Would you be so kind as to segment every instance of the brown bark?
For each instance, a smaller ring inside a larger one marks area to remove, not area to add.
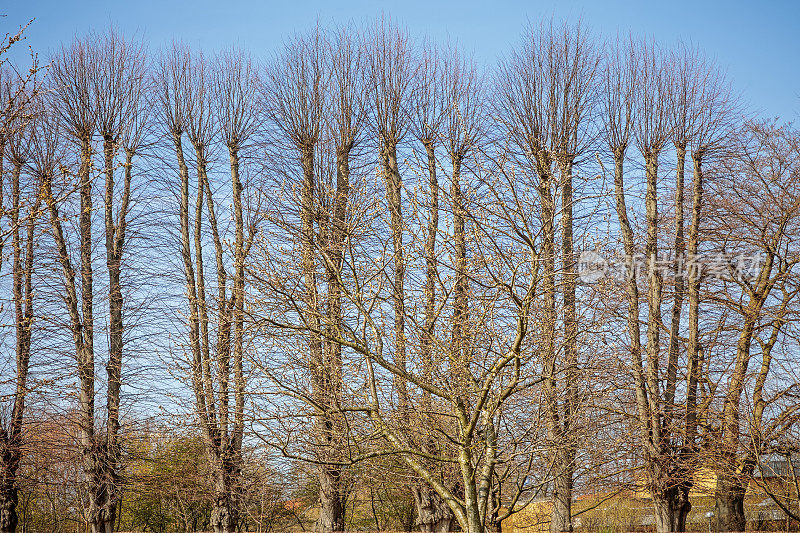
[[[614,153],[615,168],[614,173],[616,211],[619,219],[623,243],[626,266],[626,281],[625,285],[628,307],[627,323],[635,384],[635,392],[639,429],[646,431],[650,422],[646,416],[647,408],[647,393],[644,383],[644,372],[641,360],[641,331],[639,325],[639,292],[636,278],[634,261],[635,251],[633,232],[628,215],[625,196],[624,171],[624,149],[617,149]]]
[[[680,348],[680,332],[681,320],[685,291],[684,269],[685,261],[684,209],[685,168],[686,146],[682,141],[676,142],[677,162],[675,189],[675,221],[674,258],[673,263],[675,282],[668,350],[667,381],[665,392],[665,414],[664,423],[665,427],[669,427],[673,424],[675,394],[677,385],[678,359]]]
[[[179,185],[180,251],[186,285],[186,297],[189,310],[187,323],[191,368],[190,374],[197,418],[201,427],[213,492],[210,523],[215,533],[230,533],[240,527],[240,500],[242,485],[242,448],[246,386],[243,364],[245,336],[246,260],[252,240],[252,230],[246,235],[240,153],[255,131],[254,96],[256,89],[254,73],[247,57],[234,53],[223,54],[213,68],[200,59],[193,58],[186,49],[175,47],[161,63],[159,72],[160,96],[166,131],[171,137],[178,166]],[[219,228],[219,208],[214,199],[215,189],[208,173],[209,159],[215,137],[215,122],[228,154],[232,203],[230,214],[233,221],[232,277],[228,271],[225,242]],[[185,134],[190,141],[196,158],[196,186],[193,206],[190,197],[190,173],[185,158],[182,138]],[[214,260],[213,265],[205,265],[203,248],[210,238]]]
[[[683,474],[680,480],[678,488],[680,504],[679,509],[679,525],[685,529],[686,517],[693,506],[689,500],[689,494],[694,482],[692,470],[698,465],[697,456],[699,449],[698,438],[698,408],[697,393],[702,365],[699,338],[700,293],[701,275],[697,268],[689,268],[687,275],[687,283],[689,306],[688,324],[686,405],[685,406],[685,433],[684,444],[681,454]],[[703,197],[703,177],[701,165],[701,154],[693,154],[692,203],[692,214],[688,237],[687,256],[693,260],[698,257],[699,239]]]
[[[385,139],[382,148],[383,173],[386,187],[387,201],[390,214],[390,228],[392,236],[393,269],[392,290],[392,298],[394,313],[394,361],[398,368],[405,368],[406,364],[405,305],[405,264],[403,242],[402,183],[397,160],[397,145],[389,140],[389,145]],[[395,377],[395,385],[398,395],[400,412],[407,416],[408,404],[408,393],[406,381]]]
[[[436,284],[438,273],[436,249],[439,215],[439,189],[436,164],[435,147],[433,141],[429,139],[424,144],[426,151],[430,201],[428,222],[424,249],[426,264],[424,296],[424,324],[421,339],[422,379],[431,382],[433,369],[432,352],[437,314]],[[454,517],[444,500],[427,483],[420,483],[412,489],[417,515],[417,525],[422,533],[448,533],[454,525]],[[429,426],[429,419],[433,414],[432,398],[429,391],[423,390],[419,424],[423,437],[422,449],[431,454],[437,453],[437,446],[431,432],[425,429]]]
[[[331,447],[337,437],[334,417],[336,408],[332,396],[331,369],[325,360],[326,350],[330,345],[324,342],[321,335],[322,329],[321,311],[317,286],[316,263],[317,247],[315,236],[314,223],[318,215],[315,201],[316,181],[314,162],[314,144],[309,142],[301,149],[301,161],[303,169],[303,179],[301,201],[302,266],[304,275],[305,289],[306,320],[309,324],[309,348],[312,374],[314,399],[316,404],[315,431],[320,447],[320,460],[324,462],[318,468],[317,473],[320,484],[320,515],[316,526],[318,531],[325,532],[344,531],[345,501],[339,467],[324,463],[335,458],[330,457]]]
[[[413,488],[413,493],[417,514],[417,524],[421,533],[448,533],[452,530],[455,521],[451,511],[436,492],[427,486],[418,486]]]
[[[468,314],[468,292],[467,253],[465,227],[466,206],[461,187],[461,168],[463,156],[459,153],[451,154],[452,167],[451,186],[451,196],[453,219],[453,241],[454,255],[452,263],[455,270],[455,280],[453,290],[453,306],[450,363],[455,370],[455,376],[458,381],[457,388],[460,394],[464,394],[470,385],[469,379],[467,375],[470,353],[469,347]]]
[[[15,347],[16,363],[15,388],[9,425],[0,427],[0,533],[14,533],[18,522],[17,506],[18,500],[17,474],[23,455],[23,421],[27,391],[27,381],[31,351],[31,328],[33,313],[32,275],[34,266],[34,233],[41,197],[38,193],[29,213],[24,218],[20,218],[21,204],[21,186],[20,181],[22,161],[16,158],[11,174],[11,188],[12,204],[9,213],[12,238],[12,296],[14,308],[16,342]],[[0,162],[0,179],[3,173],[2,162]],[[6,213],[0,199],[0,210]],[[5,153],[0,146],[0,154]]]
[[[718,475],[715,493],[715,503],[714,514],[717,531],[738,532],[746,531],[746,519],[744,511],[744,499],[747,486],[747,481],[736,476],[724,473]]]
[[[109,485],[110,469],[107,444],[95,430],[94,413],[95,409],[94,338],[93,301],[92,228],[93,192],[91,172],[91,158],[92,150],[89,138],[83,138],[81,147],[80,160],[81,168],[78,175],[80,182],[79,195],[80,199],[79,232],[80,241],[81,317],[78,322],[73,322],[73,327],[82,339],[82,351],[76,343],[80,384],[79,398],[81,418],[80,423],[80,440],[87,486],[89,494],[88,520],[93,533],[110,533],[113,529],[115,518],[112,492],[114,488]]]
[[[697,434],[697,390],[700,373],[699,317],[700,309],[700,273],[697,268],[690,268],[688,274],[689,324],[689,335],[687,349],[688,360],[687,375],[686,430],[687,446],[691,448],[695,446],[695,441]],[[693,259],[697,258],[699,247],[699,237],[703,198],[703,185],[702,154],[693,154],[693,176],[692,187],[693,191],[692,212],[692,218],[688,238],[688,256]]]
[[[347,217],[350,171],[350,152],[359,135],[364,117],[361,107],[362,90],[360,50],[350,35],[343,29],[331,43],[318,31],[289,43],[281,60],[270,73],[268,95],[274,106],[273,118],[289,147],[298,157],[302,173],[298,211],[300,222],[299,232],[300,266],[302,284],[301,317],[308,344],[307,364],[310,377],[310,404],[314,411],[311,438],[316,472],[320,485],[319,498],[321,507],[316,529],[324,532],[343,531],[345,522],[346,488],[341,454],[347,438],[342,412],[342,349],[341,344],[343,312],[341,279],[347,233]],[[327,184],[316,167],[317,158],[335,156],[336,176],[331,198],[323,197]],[[331,133],[331,138],[321,138],[323,131]],[[329,148],[335,153],[323,154]]]
[[[434,145],[430,141],[425,144],[427,159],[427,164],[430,193],[430,202],[428,222],[424,252],[426,264],[425,283],[424,294],[425,298],[424,317],[425,315],[424,328],[421,338],[421,356],[423,368],[423,378],[427,380],[431,379],[433,368],[432,353],[436,315],[436,285],[438,273],[436,253],[436,245],[439,221],[439,192]],[[428,416],[431,410],[431,395],[429,391],[422,391],[423,399],[423,416]]]
[[[107,424],[104,449],[106,456],[101,460],[105,463],[104,472],[106,491],[106,499],[103,503],[104,515],[110,517],[109,522],[113,525],[121,492],[119,470],[121,461],[120,430],[119,412],[123,347],[123,299],[121,285],[121,264],[124,245],[132,175],[133,150],[126,150],[124,169],[124,184],[116,222],[114,212],[115,140],[107,137],[104,141],[105,201],[106,261],[109,278],[109,359],[106,367],[108,380],[107,403]]]
[[[572,512],[573,484],[577,446],[573,429],[578,403],[578,381],[577,340],[578,330],[576,306],[576,279],[573,234],[573,215],[572,160],[569,158],[561,164],[561,192],[562,210],[561,214],[562,236],[562,253],[563,271],[562,278],[564,334],[565,392],[562,404],[561,443],[555,454],[551,522],[549,530],[553,533],[572,531]]]
[[[110,533],[113,529],[115,508],[109,504],[112,500],[107,445],[96,433],[94,423],[94,372],[92,288],[93,273],[91,261],[91,219],[92,189],[90,176],[91,146],[87,138],[82,143],[79,177],[81,181],[79,190],[81,211],[79,218],[81,273],[81,297],[77,295],[76,275],[69,255],[62,224],[52,192],[53,167],[44,170],[41,177],[43,184],[43,194],[49,210],[58,259],[64,273],[66,300],[70,321],[70,326],[78,362],[79,387],[79,448],[82,458],[86,487],[88,492],[87,519],[93,533]]]
[[[721,461],[715,490],[716,510],[715,514],[719,531],[744,531],[746,524],[743,505],[745,492],[747,487],[747,464],[738,456],[740,433],[740,403],[751,355],[751,346],[760,313],[775,281],[771,276],[774,259],[773,254],[768,254],[756,280],[747,306],[744,310],[743,324],[737,342],[734,369],[730,379],[723,406],[722,423]]]

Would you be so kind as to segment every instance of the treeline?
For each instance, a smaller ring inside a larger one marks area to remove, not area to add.
[[[686,531],[698,471],[715,472],[715,524],[719,531],[745,531],[745,492],[757,484],[793,521],[800,519],[795,461],[798,453],[798,282],[796,240],[800,226],[800,136],[793,126],[750,114],[719,67],[691,46],[669,47],[636,37],[607,41],[591,35],[583,25],[532,24],[498,63],[486,68],[452,45],[436,44],[382,19],[366,27],[316,28],[288,39],[280,50],[257,60],[235,48],[210,56],[178,43],[153,51],[112,31],[76,39],[25,72],[3,60],[0,141],[4,347],[0,444],[0,532],[28,531],[18,518],[20,488],[36,481],[24,477],[55,446],[77,474],[61,484],[92,533],[112,532],[132,505],[165,505],[161,522],[131,525],[154,530],[206,527],[225,533],[248,527],[310,527],[298,515],[290,465],[313,474],[316,530],[344,531],[355,500],[370,492],[375,528],[402,525],[407,516],[374,498],[413,503],[413,526],[424,532],[500,530],[501,522],[537,498],[551,500],[550,531],[573,531],[576,496],[636,490],[651,497],[656,532]],[[51,416],[69,436],[56,445],[44,438]],[[0,57],[20,39],[7,35]]]

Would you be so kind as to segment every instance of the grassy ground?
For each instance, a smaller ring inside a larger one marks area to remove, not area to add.
[[[575,514],[574,524],[576,531],[611,533],[642,531],[653,531],[654,525],[652,502],[647,498],[642,498],[629,495],[617,495],[606,499],[602,496],[582,498],[575,502],[573,510]],[[532,502],[519,512],[503,522],[503,533],[544,533],[549,531],[549,523],[551,508],[550,501]],[[786,531],[786,523],[777,507],[762,496],[755,495],[746,498],[745,508],[748,521],[748,528],[754,531]],[[714,498],[710,496],[695,496],[691,498],[692,506],[687,522],[687,530],[700,532],[712,530],[706,513],[712,512],[714,508]],[[798,524],[792,522],[790,530],[798,531]]]

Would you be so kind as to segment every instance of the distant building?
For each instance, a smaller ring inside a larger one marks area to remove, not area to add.
[[[762,456],[760,463],[756,467],[753,477],[758,478],[787,478],[793,475],[800,477],[800,453],[791,455],[791,465],[789,460],[786,455],[770,454]]]

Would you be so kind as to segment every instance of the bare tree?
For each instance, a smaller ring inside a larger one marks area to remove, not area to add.
[[[74,41],[70,47],[64,47],[52,62],[53,103],[63,136],[77,146],[79,166],[77,174],[80,204],[79,225],[80,255],[80,285],[76,280],[63,223],[59,218],[58,204],[69,200],[69,196],[57,199],[52,193],[52,180],[70,175],[68,167],[61,163],[62,176],[55,176],[49,171],[42,170],[48,188],[46,194],[58,259],[63,271],[67,306],[78,365],[81,439],[80,446],[89,497],[87,508],[88,519],[93,531],[108,533],[113,530],[120,491],[119,474],[121,455],[119,411],[123,348],[123,301],[121,279],[126,220],[129,210],[133,160],[141,141],[142,120],[140,102],[143,92],[145,61],[141,45],[127,42],[112,31],[107,34]],[[105,180],[104,209],[106,254],[109,283],[109,358],[106,368],[108,376],[106,427],[97,429],[95,419],[94,280],[92,222],[94,192],[93,159],[95,133],[101,136]],[[124,176],[120,203],[115,212],[114,200],[118,193],[115,188],[116,158],[121,145],[125,146]]]
[[[428,380],[432,379],[434,338],[436,324],[439,313],[437,294],[438,277],[437,238],[440,232],[439,224],[440,212],[440,188],[437,173],[438,162],[436,150],[441,144],[444,126],[449,111],[446,85],[444,81],[445,61],[437,47],[431,43],[425,43],[411,94],[409,118],[413,135],[424,146],[428,179],[428,214],[424,250],[426,264],[424,294],[424,322],[420,340],[420,356],[422,364],[422,378]],[[451,511],[432,487],[422,481],[412,488],[419,528],[423,532],[448,531],[454,519]],[[435,453],[437,446],[435,435],[431,432],[425,431],[426,419],[433,410],[432,397],[429,391],[423,390],[421,406],[422,416],[418,423],[426,441],[422,445],[427,453]]]
[[[773,383],[775,365],[782,345],[793,342],[790,337],[798,290],[794,278],[798,260],[790,245],[798,229],[798,210],[797,167],[800,154],[796,131],[767,123],[750,122],[737,132],[737,141],[723,158],[718,180],[712,184],[713,195],[709,203],[713,239],[721,254],[736,253],[739,260],[732,261],[727,272],[721,272],[723,279],[716,299],[734,312],[735,320],[731,342],[732,354],[720,361],[731,369],[720,397],[723,401],[715,449],[719,452],[715,516],[721,531],[739,531],[745,529],[744,498],[748,483],[762,459],[760,455],[779,450],[782,437],[791,427],[798,415],[796,401],[780,408],[781,400],[796,394],[797,382]],[[743,424],[741,411],[743,399],[752,407],[752,414]],[[759,361],[752,387],[747,384],[753,379],[748,369],[752,359]]]
[[[686,472],[678,487],[681,512],[679,526],[685,527],[685,516],[691,508],[689,492],[693,484],[691,473],[697,469],[704,459],[699,453],[701,448],[698,438],[698,421],[707,417],[708,402],[698,402],[698,386],[702,379],[701,372],[702,367],[700,337],[701,271],[697,268],[690,268],[685,272],[686,265],[695,265],[701,261],[699,256],[705,185],[704,181],[703,164],[710,157],[715,157],[726,139],[734,109],[734,102],[726,82],[720,71],[697,52],[680,47],[671,65],[672,86],[670,110],[673,122],[673,143],[676,149],[677,163],[675,195],[674,289],[672,317],[668,351],[667,385],[665,391],[664,426],[670,429],[677,406],[675,402],[677,382],[676,375],[680,340],[678,334],[682,317],[684,291],[688,292],[688,331],[686,373],[686,394],[683,421],[683,446],[679,453]],[[684,167],[687,145],[690,149],[693,166],[691,196],[691,218],[684,249],[684,229]]]
[[[527,28],[521,45],[502,61],[489,84],[477,64],[455,49],[417,42],[387,19],[368,27],[313,31],[289,39],[261,76],[249,55],[231,49],[210,60],[178,44],[165,50],[152,74],[141,45],[111,32],[76,40],[55,54],[47,94],[38,99],[31,74],[0,70],[0,257],[8,263],[15,373],[2,383],[10,399],[0,431],[0,533],[14,530],[26,418],[33,387],[29,370],[37,323],[38,216],[50,218],[46,233],[57,274],[42,280],[57,288],[59,311],[41,313],[44,350],[59,350],[65,342],[77,383],[76,439],[81,480],[70,520],[82,513],[94,532],[111,533],[120,515],[127,441],[123,410],[134,309],[126,281],[142,259],[132,226],[141,156],[149,144],[150,107],[157,107],[162,142],[154,152],[175,206],[155,231],[174,232],[175,273],[185,291],[166,302],[177,307],[175,343],[207,463],[199,471],[202,489],[182,504],[187,518],[203,508],[215,533],[230,533],[248,525],[247,435],[314,469],[320,532],[342,531],[354,523],[360,488],[376,477],[405,493],[403,520],[411,520],[411,495],[422,533],[495,531],[529,499],[546,495],[553,503],[548,525],[552,533],[574,530],[579,484],[613,480],[638,485],[652,496],[657,532],[685,531],[697,469],[713,462],[718,474],[715,512],[720,530],[745,529],[744,494],[770,454],[792,454],[798,418],[795,360],[798,290],[796,264],[798,140],[792,127],[754,122],[732,129],[739,118],[724,75],[698,51],[681,46],[672,51],[633,38],[602,53],[583,25],[545,23]],[[621,247],[626,277],[581,287],[576,257],[584,219],[588,231],[614,235],[599,247]],[[712,273],[704,263],[704,253],[726,257],[731,250],[763,258],[749,277],[733,262]],[[592,201],[588,176],[613,163],[613,188]],[[795,501],[761,482],[779,505],[791,515]],[[255,399],[269,407],[248,420],[248,404]],[[597,467],[589,461],[625,463],[623,468]],[[590,160],[598,136],[605,148]],[[0,44],[2,56],[18,35]],[[52,512],[72,506],[68,496]]]
[[[27,172],[28,146],[32,128],[30,122],[35,109],[30,100],[37,97],[37,80],[20,76],[3,66],[0,70],[0,163],[0,220],[3,224],[0,240],[0,268],[6,260],[2,256],[3,244],[10,238],[12,247],[11,258],[11,301],[13,308],[15,342],[14,357],[15,369],[8,383],[12,388],[9,394],[10,410],[4,404],[0,426],[0,532],[13,533],[18,523],[17,509],[19,488],[17,476],[24,450],[24,416],[26,400],[31,384],[28,379],[30,361],[33,314],[33,279],[35,243],[37,224],[41,210],[41,198],[36,180]],[[3,168],[6,160],[12,165],[10,171]],[[20,34],[6,39],[18,39]],[[7,182],[11,187],[3,187]]]
[[[380,166],[385,185],[393,249],[393,263],[392,298],[394,310],[394,362],[401,370],[406,364],[405,300],[404,287],[406,270],[403,243],[404,223],[402,205],[402,179],[398,163],[398,146],[403,140],[408,130],[407,109],[415,70],[410,39],[406,32],[384,19],[376,23],[368,37],[370,41],[368,47],[370,92],[373,128],[378,137]],[[401,413],[407,409],[408,399],[407,383],[398,378],[395,383]]]
[[[667,70],[661,52],[651,44],[638,48],[632,40],[629,45],[618,48],[606,70],[603,115],[606,141],[614,159],[614,175],[616,207],[624,249],[624,257],[627,268],[625,286],[628,309],[627,323],[637,412],[637,431],[642,449],[647,486],[655,506],[657,531],[683,531],[688,508],[680,501],[678,485],[686,475],[670,456],[668,428],[663,427],[661,416],[663,399],[660,387],[659,361],[661,316],[663,297],[663,278],[656,262],[660,250],[658,244],[658,164],[661,151],[670,137],[671,127],[667,96]],[[627,148],[633,142],[637,143],[645,163],[646,177],[645,183],[646,239],[645,251],[648,286],[647,294],[648,310],[646,345],[643,351],[640,327],[640,294],[635,270],[636,246],[626,198],[626,187],[623,169]],[[666,390],[673,390],[668,382]],[[646,354],[646,365],[641,359]]]
[[[636,430],[641,444],[645,484],[653,498],[658,531],[684,531],[691,504],[689,498],[694,473],[703,462],[697,426],[709,404],[698,401],[702,349],[700,343],[700,274],[696,267],[699,261],[704,183],[702,167],[705,158],[717,151],[726,134],[733,106],[725,81],[717,69],[698,54],[684,47],[670,57],[651,44],[639,46],[634,41],[617,48],[606,69],[603,114],[605,140],[614,160],[615,205],[624,252],[628,345],[632,358],[631,368],[636,406]],[[641,287],[636,227],[631,215],[636,213],[636,185],[631,186],[623,172],[628,145],[635,142],[645,166],[643,252],[646,287]],[[676,150],[675,200],[671,206],[659,192],[663,178],[659,174],[659,164],[666,143],[672,140]],[[685,161],[688,149],[692,151],[693,171],[691,190],[691,217],[687,237],[685,231]],[[674,207],[674,240],[672,245],[659,241],[669,208]],[[666,329],[661,310],[671,295],[672,299],[671,321]],[[661,329],[668,330],[665,371],[661,369],[663,363]],[[674,276],[665,292],[664,265],[670,262]],[[648,309],[644,320],[640,308],[643,289]],[[642,344],[640,322],[646,323],[646,340]],[[678,379],[685,375],[686,387],[679,386]],[[683,313],[688,294],[688,319]]]
[[[350,164],[351,152],[359,140],[365,119],[363,99],[363,59],[360,43],[342,30],[330,45],[321,30],[317,28],[307,36],[297,37],[286,46],[269,75],[267,91],[268,109],[284,143],[297,154],[302,172],[299,203],[299,231],[303,289],[302,321],[307,325],[308,359],[311,380],[310,402],[314,409],[313,452],[320,484],[320,516],[316,527],[321,531],[343,531],[345,527],[346,496],[340,455],[345,437],[341,411],[342,397],[342,348],[328,339],[339,335],[342,327],[341,281],[344,240],[347,236],[347,216],[350,186]],[[325,157],[329,148],[335,165],[335,185],[327,188]],[[329,147],[323,145],[326,134],[330,137]],[[327,105],[331,111],[326,121],[324,114]],[[327,291],[323,290],[320,278],[325,280]],[[325,198],[332,200],[325,209]]]
[[[587,124],[590,117],[598,58],[582,25],[557,27],[551,23],[529,29],[523,44],[501,68],[498,104],[502,124],[524,168],[538,177],[543,233],[543,275],[546,315],[544,322],[545,407],[548,413],[548,428],[554,472],[551,532],[572,531],[571,504],[577,442],[576,426],[579,406],[578,329],[576,306],[576,278],[574,253],[573,188],[573,171],[575,163],[583,156],[591,141]],[[556,345],[557,314],[556,309],[556,238],[557,196],[560,188],[561,220],[563,316],[563,362],[559,360]]]
[[[194,56],[184,47],[174,44],[162,57],[156,74],[161,112],[161,123],[172,144],[178,168],[179,186],[180,249],[189,311],[187,322],[191,381],[196,415],[202,429],[205,449],[213,479],[213,500],[210,523],[216,533],[228,533],[238,528],[246,383],[243,365],[245,334],[245,264],[252,240],[252,227],[245,222],[241,168],[242,151],[248,148],[255,139],[257,121],[257,76],[249,58],[243,54],[231,51],[222,55],[212,68],[201,55]],[[219,203],[215,201],[215,189],[208,172],[214,146],[220,139],[228,155],[230,171],[230,196],[232,200],[233,243],[230,249],[226,245]],[[183,142],[185,136],[193,147],[196,170],[195,201],[190,200],[190,175]],[[204,250],[208,235],[209,230],[213,255],[213,267],[206,266]],[[228,273],[230,262],[225,249],[232,250],[233,276]]]
[[[478,333],[470,316],[470,266],[468,262],[468,236],[471,232],[467,226],[468,220],[469,184],[462,175],[469,159],[482,143],[486,131],[485,106],[481,75],[473,62],[460,56],[457,50],[452,50],[443,59],[441,83],[445,108],[445,116],[441,134],[445,152],[449,158],[451,166],[449,198],[453,232],[450,266],[453,270],[454,279],[451,291],[451,338],[448,357],[451,366],[462,371],[468,369],[473,357]],[[486,503],[483,520],[491,527],[499,530],[498,510]],[[494,418],[490,416],[483,421],[490,440],[495,431]],[[458,386],[467,389],[471,380],[469,376],[457,376]],[[485,480],[478,490],[485,492],[478,497],[490,498],[490,488]],[[494,478],[493,464],[486,475]]]
[[[248,149],[255,138],[258,116],[257,99],[258,79],[250,57],[240,52],[231,51],[221,56],[217,61],[214,79],[214,93],[220,130],[229,155],[234,224],[233,263],[233,284],[231,294],[228,298],[228,322],[233,325],[232,350],[232,366],[226,356],[220,360],[220,424],[222,436],[218,461],[222,463],[222,479],[216,479],[218,492],[237,490],[242,467],[242,443],[244,428],[245,380],[243,362],[245,335],[245,266],[253,240],[254,223],[246,227],[242,195],[244,186],[240,171],[242,151]],[[228,379],[233,372],[234,400],[233,421],[229,413]],[[206,182],[210,215],[213,211],[211,193]],[[220,293],[224,298],[225,290],[224,278],[220,278]],[[216,236],[215,247],[218,256],[223,252]],[[216,268],[224,273],[224,266],[219,262]],[[226,482],[225,475],[232,478]]]
[[[510,174],[488,169],[497,165],[478,148],[483,120],[479,76],[473,64],[454,55],[441,65],[439,129],[421,137],[445,148],[452,169],[447,217],[453,223],[451,232],[430,226],[431,209],[418,221],[420,199],[401,193],[399,147],[410,124],[408,100],[426,97],[411,75],[417,69],[404,35],[380,25],[372,35],[370,74],[373,128],[379,150],[376,176],[387,190],[389,224],[367,199],[369,191],[352,190],[352,214],[364,217],[351,223],[341,269],[340,294],[347,309],[340,328],[326,328],[324,314],[308,305],[308,283],[281,285],[271,270],[287,267],[271,262],[259,268],[265,289],[283,302],[276,310],[263,305],[263,322],[274,328],[341,345],[354,382],[348,384],[346,404],[333,411],[347,421],[348,440],[336,460],[326,458],[327,465],[344,466],[385,455],[397,458],[403,467],[433,490],[464,531],[483,531],[490,522],[492,528],[511,512],[521,494],[532,491],[527,455],[539,435],[528,427],[500,422],[512,398],[522,403],[537,377],[523,370],[531,359],[528,328],[537,287],[538,227],[515,228],[513,216],[531,209],[505,189],[515,182]],[[431,230],[443,236],[441,253],[434,249],[437,275],[430,274]],[[434,509],[425,527],[451,527],[449,516]],[[509,483],[511,508],[500,508],[497,483]],[[314,406],[315,416],[324,408],[297,388],[285,394]],[[407,267],[426,282],[405,288]],[[283,124],[313,124],[293,111]],[[510,259],[504,239],[516,239],[524,251],[514,250]],[[294,95],[313,95],[311,82],[302,82]],[[436,150],[421,166],[429,181]],[[516,263],[494,279],[488,272],[491,266],[507,267]],[[435,284],[437,296],[431,305],[425,283]],[[452,310],[451,320],[436,320],[445,309]],[[325,176],[327,165],[315,166],[315,176]],[[306,107],[296,107],[307,112],[315,109],[309,96]],[[314,162],[325,162],[323,145]],[[500,230],[492,224],[499,218],[505,226]],[[299,248],[313,250],[305,240]],[[487,340],[494,327],[498,336]],[[299,130],[281,127],[285,133]]]
[[[122,266],[126,240],[126,232],[131,202],[131,186],[133,179],[133,162],[140,150],[148,114],[144,100],[146,68],[145,56],[140,44],[126,42],[113,32],[106,35],[98,45],[100,49],[97,68],[93,73],[93,87],[97,104],[96,117],[97,128],[103,144],[103,170],[105,177],[104,206],[104,220],[109,299],[109,359],[107,365],[107,420],[105,452],[105,483],[109,492],[108,501],[104,504],[109,521],[105,526],[107,532],[112,530],[122,489],[120,475],[122,456],[120,437],[120,391],[122,383],[122,366],[125,328],[123,322],[124,303],[122,285]],[[120,165],[123,173],[121,191],[114,185]],[[117,162],[120,150],[124,157],[122,165]],[[115,213],[115,200],[119,198]]]

